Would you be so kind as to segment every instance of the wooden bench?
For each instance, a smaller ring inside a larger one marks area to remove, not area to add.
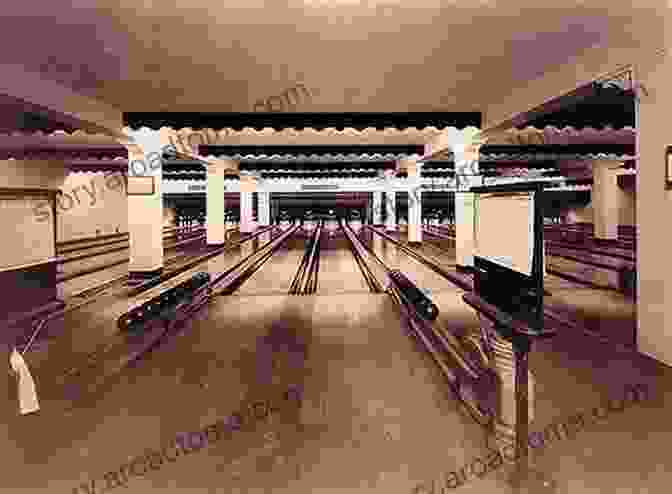
[[[553,239],[570,243],[585,244],[589,243],[598,246],[611,247],[619,249],[632,251],[636,250],[637,243],[624,240],[607,240],[595,238],[592,234],[578,230],[564,229],[559,229],[546,225],[544,231],[545,238]]]
[[[592,239],[597,242],[614,245],[617,245],[628,248],[632,248],[636,247],[637,241],[637,237],[635,236],[624,235],[620,233],[618,239],[603,240],[594,237],[594,230],[578,227],[578,228],[571,225],[564,225],[552,224],[550,225],[545,225],[545,231],[548,233],[556,233],[570,240],[579,242],[585,239]]]
[[[636,252],[630,249],[625,249],[617,247],[599,245],[589,241],[585,241],[581,243],[576,243],[568,242],[560,238],[550,235],[545,234],[544,237],[546,245],[572,249],[582,251],[609,256],[622,259],[633,262],[636,262]]]
[[[576,249],[546,244],[546,254],[554,259],[547,259],[547,269],[549,273],[566,278],[598,288],[607,288],[620,291],[631,297],[635,297],[636,287],[636,264],[632,261],[603,254],[583,251]]]
[[[620,291],[632,298],[636,292],[636,266],[634,252],[624,249],[596,246],[589,242],[578,244],[546,240],[546,254],[555,259],[547,259],[547,271],[551,274],[598,289],[610,289]],[[437,238],[454,240],[454,236],[444,232],[438,233],[436,227],[425,226],[424,230],[430,235],[436,236]]]

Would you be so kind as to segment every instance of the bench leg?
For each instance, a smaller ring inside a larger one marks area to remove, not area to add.
[[[490,447],[501,450],[504,446],[515,446],[516,414],[515,365],[515,358],[512,344],[499,336],[492,330],[488,332],[493,352],[493,367],[498,377],[497,402],[497,415],[490,440]],[[532,422],[534,415],[534,378],[531,370],[528,374],[528,394],[529,398],[528,415],[529,421]]]

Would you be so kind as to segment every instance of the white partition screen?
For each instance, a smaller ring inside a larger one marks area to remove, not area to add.
[[[534,193],[530,192],[476,194],[474,209],[474,225],[475,235],[474,254],[480,257],[525,275],[532,276],[534,245]]]

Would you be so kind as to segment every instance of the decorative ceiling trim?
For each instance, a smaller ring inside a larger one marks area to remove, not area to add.
[[[272,128],[257,130],[249,127],[238,131],[230,128],[218,131],[210,128],[195,130],[189,127],[173,131],[178,142],[182,143],[195,150],[200,145],[326,145],[424,145],[443,132],[438,128],[431,126],[421,129],[413,127],[402,130],[395,128],[388,128],[380,130],[371,127],[360,130],[351,128],[341,129],[329,128],[320,130],[311,128],[301,130],[291,129],[276,130]]]
[[[127,173],[128,166],[128,162],[125,158],[124,160],[75,160],[66,162],[66,166],[71,173],[87,172],[95,173],[116,172]]]
[[[116,158],[127,158],[128,154],[127,150],[121,146],[88,145],[86,146],[39,146],[23,147],[11,149],[5,148],[0,148],[0,160],[14,159],[21,160],[87,160],[91,159],[96,160],[113,160]]]
[[[200,145],[198,151],[199,155],[220,157],[233,156],[275,156],[279,155],[300,156],[358,156],[385,155],[396,156],[421,155],[424,151],[424,145],[321,145],[305,146],[283,145],[245,145],[241,146],[229,145]]]
[[[635,97],[632,85],[623,87],[615,81],[622,75],[614,73],[582,86],[566,94],[553,99],[542,104],[509,120],[511,126],[520,128],[531,125],[537,127],[552,125],[557,127],[571,125],[578,128],[593,127],[604,128],[608,126],[614,128],[631,127],[635,125],[635,108],[634,101]]]
[[[0,135],[0,149],[13,149],[25,147],[55,147],[66,146],[71,147],[75,146],[80,147],[92,146],[115,147],[125,150],[125,147],[118,142],[115,138],[105,134],[95,133],[90,133],[80,130],[71,133],[60,131],[51,133],[39,132],[14,132]]]
[[[597,161],[601,160],[612,161],[624,161],[634,159],[634,154],[619,154],[597,153],[576,154],[570,153],[565,154],[541,153],[517,154],[492,154],[482,155],[479,158],[479,162],[517,161],[524,162],[554,161],[571,160]]]
[[[600,154],[635,155],[635,145],[607,144],[608,143],[591,144],[555,144],[545,143],[538,145],[497,145],[489,144],[483,145],[480,149],[480,156],[485,156],[503,154],[538,154],[536,153],[567,155],[581,154],[590,155]]]
[[[592,191],[592,185],[565,185],[563,186],[545,188],[543,192],[559,192],[574,191],[572,192],[579,191]]]
[[[529,126],[522,129],[509,129],[489,134],[488,145],[567,145],[604,144],[635,145],[637,130],[631,126],[618,129],[607,127],[600,129],[588,127],[580,129],[569,126],[561,128],[550,126],[540,128]]]
[[[379,173],[387,169],[381,166],[371,166],[379,164],[379,162],[365,162],[361,164],[366,167],[347,166],[350,165],[356,165],[356,163],[344,163],[344,166],[340,166],[340,163],[332,163],[330,167],[328,163],[323,164],[319,163],[302,163],[297,166],[289,166],[293,163],[282,163],[277,166],[270,166],[266,164],[261,167],[255,166],[253,168],[256,172],[263,173],[291,172],[300,173],[313,173],[346,172],[350,171],[355,172],[374,172]],[[246,166],[241,165],[241,170],[250,167],[250,163]],[[389,167],[390,170],[394,168]]]
[[[434,127],[440,129],[451,127],[462,128],[470,126],[480,127],[482,122],[481,112],[426,112],[382,113],[268,113],[261,112],[245,113],[203,113],[177,112],[155,112],[153,113],[124,113],[123,118],[124,125],[134,130],[145,126],[157,130],[163,127],[170,127],[176,130],[188,127],[194,129],[210,129],[220,130],[229,128],[238,131],[248,128],[261,130],[268,128],[277,130],[286,129],[343,129],[352,128],[360,131],[369,128],[379,129],[394,128],[398,129]]]
[[[207,155],[203,157],[208,160],[223,159],[252,163],[277,162],[318,162],[322,163],[337,162],[384,162],[395,161],[407,158],[420,158],[419,154],[412,155],[404,154],[332,154],[320,155],[314,154],[308,155],[302,154],[266,155],[262,154],[258,155],[249,154],[245,155],[237,154],[229,155],[225,154],[219,155]]]

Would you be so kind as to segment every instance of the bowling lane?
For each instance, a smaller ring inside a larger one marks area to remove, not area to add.
[[[369,292],[368,286],[349,247],[349,243],[342,229],[333,224],[324,228],[321,240],[320,260],[317,293],[322,295],[355,292]],[[380,279],[381,283],[384,283],[384,279]]]
[[[84,241],[70,244],[57,243],[57,255],[67,258],[81,255],[90,254],[103,253],[107,250],[124,247],[128,250],[128,236],[125,237],[102,239],[93,238],[88,241]],[[163,236],[163,240],[164,244],[172,244],[185,238],[185,235],[193,235],[199,233],[205,233],[204,227],[200,227],[191,231],[178,235],[176,231],[164,231]]]
[[[430,237],[423,232],[422,244],[418,245],[408,246],[413,250],[426,257],[431,260],[444,269],[454,269],[456,262],[456,255],[454,241],[451,245],[445,242],[441,243],[442,247],[438,246],[441,244],[431,242]],[[408,235],[406,231],[402,233],[396,231],[386,233],[397,240],[407,244]]]
[[[375,234],[367,229],[363,228],[356,232],[361,240],[375,252],[385,264],[392,269],[397,269],[401,271],[421,289],[433,292],[444,291],[454,291],[459,290],[459,288],[415,259],[398,248],[397,245],[379,235]]]
[[[448,239],[434,235],[432,231],[425,228],[423,231],[423,243],[436,247],[443,250],[455,250],[455,242],[454,238]],[[452,234],[446,233],[444,235],[452,236]]]
[[[92,286],[106,282],[114,279],[125,280],[128,274],[128,261],[123,263],[70,279],[59,283],[63,299],[67,300],[74,296],[79,292]],[[208,249],[204,239],[203,240],[192,243],[177,249],[171,248],[167,248],[163,251],[167,254],[164,261],[164,268],[172,268],[177,264],[181,264],[206,253]],[[79,265],[73,272],[84,270]],[[104,262],[97,262],[98,266]],[[125,257],[129,254],[126,252]]]
[[[262,267],[247,280],[242,285],[234,294],[240,296],[263,295],[286,295],[303,256],[307,240],[311,237],[309,232],[299,228],[273,255]]]
[[[203,447],[197,436],[192,436],[188,455],[164,450],[169,459],[157,457],[149,462],[138,460],[124,484],[127,494],[241,492],[305,493],[374,492],[408,494],[419,484],[435,478],[442,472],[457,470],[470,459],[487,454],[481,429],[461,413],[431,361],[415,348],[415,343],[402,331],[397,310],[385,294],[361,294],[309,296],[220,297],[178,337],[171,339],[137,365],[122,372],[94,396],[87,397],[70,415],[40,413],[22,418],[3,407],[0,446],[5,461],[0,486],[27,493],[72,492],[77,485],[95,480],[96,492],[103,492],[105,475],[152,451],[159,452],[178,435],[198,430],[228,416],[253,400],[270,400],[279,411]],[[278,397],[293,384],[304,393],[299,407]],[[499,490],[490,477],[478,482],[480,488]]]
[[[71,279],[58,284],[61,291],[61,297],[66,301],[77,294],[77,293],[93,286],[98,285],[116,279],[121,281],[125,280],[128,273],[128,261],[124,263]],[[164,266],[171,269],[180,264],[188,262],[188,261],[206,253],[208,250],[204,240],[196,242],[175,248],[165,248],[164,253],[167,254],[164,262]],[[240,240],[240,234],[237,230],[229,233],[229,242],[234,242]],[[75,271],[83,270],[79,265]]]
[[[69,262],[62,264],[62,275],[68,275],[114,262],[127,260],[129,256],[129,250],[127,245],[123,244],[96,250],[97,255],[82,259]],[[177,239],[164,240],[163,244],[165,253],[173,252],[192,245],[197,245],[205,242],[205,234],[201,234],[185,239]],[[80,253],[74,255],[68,254],[64,259],[78,257]],[[186,240],[193,240],[193,243],[182,243]],[[119,249],[125,247],[121,250],[116,250],[116,252],[104,252],[111,250]],[[85,252],[80,255],[88,254]]]
[[[33,366],[34,375],[43,378],[46,385],[54,380],[52,376],[60,376],[68,368],[83,365],[83,360],[90,353],[112,344],[126,345],[125,335],[119,333],[116,323],[118,317],[134,306],[150,299],[159,293],[188,279],[196,273],[201,271],[210,273],[213,278],[231,267],[271,238],[269,233],[264,233],[257,242],[251,241],[243,243],[242,246],[223,253],[130,300],[123,289],[111,288],[94,299],[91,303],[67,312],[61,317],[48,322],[41,331],[39,341],[26,356],[26,360]],[[58,387],[52,391],[56,395],[61,392]],[[9,353],[9,348],[5,347],[5,351]],[[27,336],[19,341],[25,341]]]

